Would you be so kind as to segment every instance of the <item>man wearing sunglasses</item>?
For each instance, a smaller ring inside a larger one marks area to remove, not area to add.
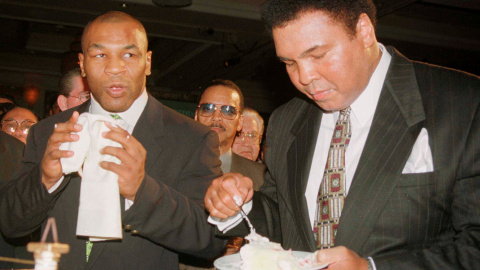
[[[256,191],[261,186],[266,167],[262,164],[253,161],[236,154],[232,150],[232,145],[237,134],[242,130],[243,122],[243,114],[244,102],[243,95],[239,87],[233,82],[228,80],[216,79],[206,86],[200,98],[195,115],[195,120],[209,127],[218,134],[220,145],[220,159],[222,162],[221,168],[224,173],[231,172],[238,172],[251,178],[254,184]],[[235,240],[230,240],[225,253],[231,253],[236,252],[241,245],[243,240],[242,238]],[[200,262],[197,258],[183,257],[182,261],[186,264],[198,266],[209,266],[208,263]],[[196,269],[189,266],[181,266],[181,269]]]

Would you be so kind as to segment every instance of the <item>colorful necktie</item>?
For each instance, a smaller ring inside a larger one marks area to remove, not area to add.
[[[329,248],[334,246],[336,232],[346,196],[345,160],[345,153],[351,138],[350,113],[351,108],[349,107],[344,110],[340,111],[333,135],[329,150],[327,162],[323,178],[317,198],[317,207],[315,215],[314,227],[313,231],[316,243],[318,249]]]

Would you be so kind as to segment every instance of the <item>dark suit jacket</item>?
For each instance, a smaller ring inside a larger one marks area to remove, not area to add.
[[[21,141],[10,135],[0,130],[0,184],[7,181],[19,170],[23,153],[25,146]]]
[[[232,153],[232,160],[230,172],[240,173],[252,179],[255,191],[259,190],[260,186],[264,183],[264,176],[266,169],[265,165],[248,159],[241,156],[233,152]]]
[[[0,131],[0,186],[5,183],[13,176],[15,172],[18,172],[20,166],[23,153],[25,146],[21,141],[10,135],[4,132]],[[10,244],[11,239],[5,239],[0,233],[0,257],[14,257],[14,253],[15,249],[13,245]],[[0,269],[7,268],[11,268],[13,264],[9,263],[0,261]]]
[[[223,249],[224,241],[214,239],[214,232],[207,222],[207,215],[202,204],[205,193],[212,180],[221,175],[218,147],[218,136],[208,128],[162,105],[150,95],[148,102],[135,127],[132,135],[145,147],[147,154],[145,167],[146,175],[136,195],[134,204],[126,211],[122,212],[122,222],[125,228],[122,241],[95,242],[88,263],[86,263],[86,239],[75,236],[79,200],[80,178],[75,174],[67,175],[57,190],[50,195],[41,182],[41,171],[40,164],[47,142],[55,123],[67,121],[74,110],[69,110],[46,119],[32,127],[28,139],[28,145],[24,157],[21,176],[3,189],[0,201],[0,224],[6,235],[15,236],[27,234],[42,225],[49,216],[55,217],[58,228],[59,241],[70,245],[70,253],[61,257],[60,269],[178,269],[178,257],[176,252],[190,253],[199,256],[214,256]],[[89,101],[76,109],[80,112],[88,111]]]
[[[367,140],[343,209],[336,238],[336,246],[345,246],[364,257],[372,256],[378,269],[478,269],[480,264],[480,80],[476,76],[436,66],[410,61],[390,47],[392,58]],[[283,247],[295,250],[315,251],[315,246],[305,198],[305,191],[312,159],[322,115],[320,108],[312,102],[296,98],[275,111],[270,118],[267,134],[268,151],[266,155],[267,174],[261,192],[278,203],[280,221],[275,224],[281,228]],[[434,172],[413,174],[401,174],[422,127],[427,129],[433,157]],[[249,216],[263,215],[262,204],[255,201],[262,197],[262,193],[255,193],[254,208]],[[256,218],[253,222],[262,221]]]

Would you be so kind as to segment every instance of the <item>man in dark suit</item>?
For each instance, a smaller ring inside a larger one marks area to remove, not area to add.
[[[480,258],[480,112],[480,81],[477,76],[453,70],[408,60],[393,48],[377,43],[374,30],[375,8],[370,0],[346,1],[277,1],[268,2],[263,17],[272,32],[278,57],[284,62],[291,81],[308,99],[295,98],[272,113],[268,127],[266,164],[268,169],[261,191],[253,196],[253,208],[249,215],[254,223],[260,224],[255,215],[264,213],[261,202],[268,198],[274,201],[279,211],[279,220],[269,226],[281,226],[282,247],[315,252],[318,248],[315,240],[316,204],[329,150],[330,141],[340,111],[350,109],[351,137],[345,155],[346,197],[331,248],[319,250],[317,260],[329,264],[329,269],[459,269],[478,269]],[[247,203],[252,196],[251,181],[236,174],[214,180],[204,200],[211,215],[221,218],[234,215],[238,210],[233,198],[240,195]]]
[[[44,224],[47,217],[56,217],[59,241],[70,245],[70,252],[61,258],[59,269],[178,269],[178,252],[215,257],[225,245],[223,240],[215,239],[214,232],[207,222],[207,217],[201,201],[212,179],[221,175],[217,135],[204,126],[165,107],[146,92],[146,76],[150,74],[152,52],[147,50],[148,45],[145,29],[139,21],[122,12],[109,12],[98,17],[85,28],[82,38],[83,53],[79,54],[82,76],[86,76],[92,93],[90,101],[44,120],[30,131],[20,176],[2,188],[0,199],[0,226],[5,234],[13,237],[28,234]],[[115,114],[126,122],[125,129],[117,125],[106,124],[110,130],[101,135],[105,138],[119,143],[121,147],[106,146],[100,153],[118,158],[120,163],[101,161],[99,166],[118,175],[118,184],[121,197],[123,236],[120,240],[96,242],[91,246],[86,237],[76,236],[76,229],[81,179],[77,173],[63,175],[60,159],[71,157],[74,152],[58,149],[62,143],[79,141],[79,135],[74,134],[84,128],[76,122],[82,112],[105,115]]]
[[[8,181],[19,169],[25,145],[21,141],[10,135],[0,130],[0,187]],[[0,257],[6,257],[10,258],[14,257],[15,247],[10,244],[8,239],[4,239],[3,235],[0,235]],[[6,262],[0,261],[0,269],[7,268],[11,268],[13,264]]]
[[[233,82],[229,80],[216,79],[206,86],[200,98],[195,115],[195,120],[209,127],[218,134],[220,147],[220,159],[222,162],[222,169],[223,173],[230,172],[240,173],[252,179],[254,185],[254,189],[258,190],[263,183],[263,179],[266,167],[262,164],[252,161],[237,154],[232,151],[233,143],[237,134],[242,130],[243,124],[243,119],[244,99],[241,89]]]
[[[243,119],[244,99],[241,89],[233,82],[229,80],[217,79],[207,85],[201,95],[195,115],[195,120],[210,128],[218,134],[219,139],[220,159],[222,163],[221,167],[223,172],[231,172],[240,173],[252,179],[255,191],[263,184],[264,173],[266,169],[265,165],[252,161],[237,154],[232,151],[233,142],[238,132],[242,131]],[[212,267],[211,262],[202,260],[189,256],[181,256],[181,269],[204,269]],[[229,239],[224,253],[230,254],[238,251],[243,242],[243,238],[233,237]]]

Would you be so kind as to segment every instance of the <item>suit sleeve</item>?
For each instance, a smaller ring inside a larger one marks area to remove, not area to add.
[[[221,175],[220,165],[218,157],[218,146],[216,142],[215,133],[209,132],[193,152],[189,160],[176,181],[178,191],[164,183],[147,175],[144,180],[138,192],[133,205],[123,215],[123,224],[131,226],[132,232],[136,231],[139,235],[175,251],[194,255],[200,257],[212,257],[219,254],[226,243],[215,237],[215,229],[207,221],[207,213],[202,203],[206,192],[212,180]]]
[[[0,227],[2,232],[9,237],[19,237],[27,235],[39,228],[48,215],[62,191],[69,181],[69,177],[66,177],[58,189],[50,195],[41,181],[41,169],[40,165],[44,152],[46,143],[49,137],[49,133],[45,136],[39,135],[43,133],[34,125],[30,130],[27,140],[27,144],[21,166],[20,172],[16,178],[11,180],[0,187]]]
[[[480,261],[480,143],[480,107],[477,107],[469,131],[458,167],[452,192],[453,196],[450,210],[446,209],[447,212],[451,212],[451,221],[455,236],[450,239],[444,239],[436,244],[429,246],[425,246],[421,249],[414,249],[412,246],[412,251],[404,251],[382,256],[373,256],[377,269],[478,269]]]

